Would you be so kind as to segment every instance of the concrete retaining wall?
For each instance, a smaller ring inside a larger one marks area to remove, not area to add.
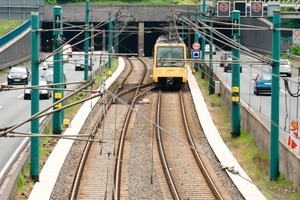
[[[250,133],[257,146],[266,153],[270,154],[270,128],[266,126],[262,123],[257,115],[249,109],[247,105],[241,103],[241,127],[245,130]],[[297,156],[285,143],[287,142],[279,140],[280,160],[280,164],[279,168],[281,173],[283,173],[286,178],[292,180],[296,188],[300,191],[300,156]],[[225,86],[224,82],[215,76],[214,79],[220,81],[221,93],[221,97],[225,102],[229,109],[231,109],[231,89]]]
[[[0,69],[3,69],[7,67],[15,65],[28,60],[31,58],[31,32],[29,27],[28,29],[21,34],[17,37],[0,48]]]

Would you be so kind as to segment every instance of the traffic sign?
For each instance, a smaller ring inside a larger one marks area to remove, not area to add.
[[[200,48],[201,46],[199,42],[194,42],[192,45],[192,49],[196,51],[200,50]]]
[[[300,29],[294,29],[293,32],[293,44],[299,44],[300,42]]]
[[[217,16],[220,17],[230,17],[230,1],[218,1],[217,4]]]
[[[200,57],[200,50],[192,50],[192,58],[195,59],[199,59]]]
[[[247,2],[245,1],[234,1],[234,10],[236,10],[240,11],[240,17],[246,17],[247,15]]]
[[[250,12],[250,16],[253,17],[263,17],[263,2],[261,1],[253,1],[255,2],[251,2]]]

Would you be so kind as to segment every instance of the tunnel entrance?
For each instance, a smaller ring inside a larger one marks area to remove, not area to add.
[[[138,22],[130,22],[123,27],[122,31],[118,30],[118,53],[138,53]],[[158,37],[167,33],[165,28],[169,26],[169,22],[144,22],[144,55],[147,57],[153,57],[153,48]],[[69,41],[70,44],[73,45],[73,51],[84,51],[84,40],[85,36],[84,31],[84,23],[69,23],[64,24],[64,28],[63,37],[65,42]],[[94,35],[93,43],[94,45],[94,49],[99,51],[108,48],[108,27],[107,23],[101,24],[93,22],[95,29],[91,34]],[[42,29],[44,30],[41,35],[41,51],[46,52],[53,52],[53,22],[42,22]],[[194,35],[190,29],[186,27],[183,28],[179,27],[178,34],[183,38],[186,45],[190,48],[194,40]],[[218,41],[214,40],[215,45],[226,49],[226,45],[222,44]],[[230,37],[231,31],[218,29],[220,30],[217,30]],[[218,39],[223,39],[218,36],[214,34],[214,37]],[[113,36],[113,43],[116,42],[115,38],[117,37]],[[103,35],[103,29],[106,32]],[[90,45],[92,42],[90,39]],[[105,40],[102,38],[105,37]],[[198,40],[201,42],[201,39]]]

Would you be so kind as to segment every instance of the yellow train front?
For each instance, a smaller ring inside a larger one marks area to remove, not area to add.
[[[186,45],[179,39],[175,40],[173,39],[171,40],[162,36],[158,38],[154,47],[153,68],[153,82],[157,84],[161,87],[180,87],[184,85],[188,80],[188,70],[186,60],[187,53],[186,49]]]

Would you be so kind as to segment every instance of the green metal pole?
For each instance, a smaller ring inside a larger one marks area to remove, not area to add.
[[[89,13],[90,7],[89,0],[86,0],[86,5],[85,9],[86,7],[85,18],[85,24],[86,28],[85,33],[85,58],[84,65],[85,63],[84,72],[84,80],[88,80],[88,71],[89,65],[88,67],[89,63],[88,61],[89,59],[89,39],[88,39],[90,35],[90,31],[89,33],[90,28],[88,28],[89,26]],[[92,64],[91,62],[90,64]]]
[[[115,53],[119,53],[119,44],[118,46],[119,42],[119,39],[118,34],[119,36],[118,27],[118,22],[119,24],[118,18],[118,14],[117,12],[114,22],[115,20],[114,31],[114,37],[113,35],[114,39],[114,47]]]
[[[184,34],[185,31],[184,30],[185,26],[184,28],[184,23],[182,23],[181,37],[183,40],[185,33]]]
[[[54,69],[53,83],[55,84],[59,83],[63,83],[63,66],[62,62],[63,58],[62,46],[63,42],[62,37],[63,39],[62,25],[63,27],[62,8],[59,6],[55,6],[53,12],[54,15],[53,28],[54,29],[53,34],[54,39],[53,48],[54,51],[58,51],[54,55]],[[56,134],[61,134],[62,130],[62,111],[58,111],[53,113],[53,133]],[[53,103],[54,103],[62,98],[63,98],[63,93],[61,89],[64,86],[60,85],[54,85],[53,88],[54,88],[53,93]],[[62,107],[62,103],[54,105],[54,109],[56,109]]]
[[[272,57],[273,62],[272,71],[272,78],[271,111],[271,118],[270,153],[270,180],[277,180],[279,176],[279,86],[280,88],[279,81],[279,71],[280,49],[280,36],[281,38],[280,29],[281,24],[280,11],[275,9],[273,12],[273,26],[272,49],[273,54]]]
[[[112,16],[111,11],[109,11],[108,28],[109,29],[108,32],[108,54],[109,52],[108,61],[108,68],[111,68],[112,60],[111,61],[112,45],[112,19],[111,21]]]
[[[203,33],[201,43],[202,49],[201,64],[202,62],[201,67],[201,79],[204,79],[205,77],[205,63],[204,65],[205,57],[205,34],[204,35]],[[205,20],[206,20],[206,15],[205,17],[206,11],[206,0],[203,0],[202,7],[202,19]],[[205,33],[205,29],[203,29],[203,32]]]
[[[195,14],[195,23],[198,27],[198,18],[199,12],[198,14],[198,9],[196,9]],[[194,35],[194,42],[198,42],[198,37],[199,39],[198,35],[198,32],[195,32]],[[199,68],[198,64],[199,65],[198,63],[194,63],[194,68],[197,72]]]
[[[213,38],[213,29],[212,31],[213,26],[212,17],[213,17],[211,14],[210,18],[211,16],[210,25],[210,48],[209,65],[210,72],[209,75],[209,93],[210,95],[214,94],[214,90],[215,86],[214,87],[213,72],[213,54],[212,50]]]
[[[31,61],[31,67],[32,77],[31,86],[35,86],[39,85],[39,44],[40,41],[39,37],[39,14],[35,12],[31,12],[31,24],[32,28],[31,35],[31,46],[32,44],[31,51],[32,58]],[[40,169],[39,160],[39,138],[37,137],[32,137],[31,140],[31,177],[34,182],[38,182],[39,180],[39,167]],[[32,89],[31,96],[31,115],[34,115],[39,112],[39,90],[37,89]],[[35,119],[31,121],[31,133],[34,134],[39,134],[39,119]]]
[[[238,44],[239,45],[235,45],[232,49],[232,124],[232,131],[231,133],[233,138],[240,136],[240,66],[239,62],[240,58],[240,50],[239,46],[240,42],[240,11],[234,10],[232,13],[232,24],[233,22],[232,33],[233,38]]]

